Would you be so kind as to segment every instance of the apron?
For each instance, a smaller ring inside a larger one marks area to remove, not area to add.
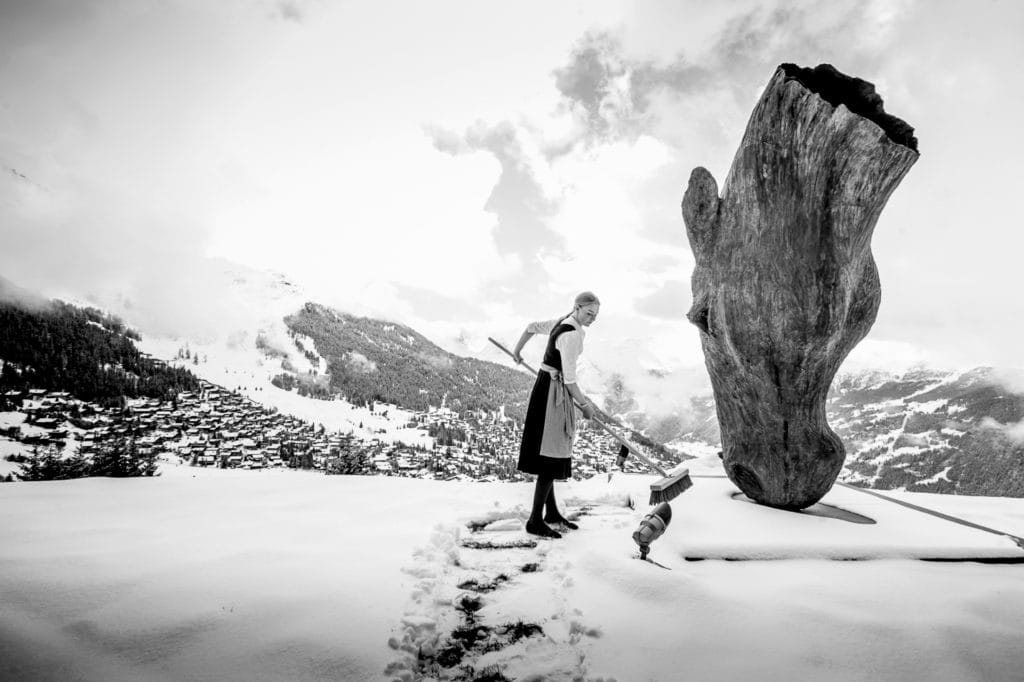
[[[555,347],[555,342],[562,333],[577,330],[571,324],[557,324],[550,334],[543,362],[537,376],[529,401],[517,468],[524,472],[559,479],[571,478],[571,454],[576,432],[576,417],[573,399],[563,381],[560,352]]]

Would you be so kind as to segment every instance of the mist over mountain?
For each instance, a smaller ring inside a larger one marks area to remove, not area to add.
[[[874,370],[840,373],[833,382],[826,404],[828,423],[842,439],[847,452],[842,480],[872,488],[977,495],[1024,497],[1024,372],[987,367],[953,370],[919,367],[900,373]],[[689,443],[703,443],[720,447],[720,437],[713,398],[710,394],[692,399],[674,414],[647,423],[646,432],[655,440],[677,447]]]
[[[309,397],[344,398],[357,405],[384,401],[412,411],[444,406],[456,411],[500,412],[521,421],[532,382],[530,375],[510,366],[447,351],[411,327],[394,321],[352,314],[311,300],[302,288],[283,276],[227,267],[213,278],[228,287],[210,311],[232,307],[232,314],[217,321],[219,343],[263,357],[276,385]],[[902,372],[875,370],[841,372],[835,379],[827,400],[828,422],[842,439],[848,453],[841,479],[873,488],[980,495],[1024,496],[1024,372],[981,367],[957,370],[918,367]],[[703,368],[640,368],[630,374],[604,369],[588,360],[586,390],[605,410],[653,441],[679,453],[721,447],[714,401],[710,390],[700,390]],[[8,342],[7,364],[32,366],[32,376],[45,377],[47,387],[59,386],[63,370],[48,367],[66,362],[62,357],[90,358],[90,350],[76,350],[81,344],[70,336],[62,341],[66,348],[27,359],[25,334],[19,333],[17,350]],[[87,308],[61,307],[66,325],[98,332],[104,327],[123,343],[129,330],[118,316]],[[19,310],[53,310],[56,304],[0,277],[0,298],[11,320],[24,320]],[[141,311],[129,305],[121,310],[132,325],[135,313],[146,322],[159,318],[159,311]],[[175,343],[188,343],[187,323]]]
[[[828,401],[829,421],[848,447],[844,478],[873,488],[979,495],[1024,496],[1024,399],[1019,372],[981,367],[958,371],[918,368],[901,376],[872,373],[840,377],[834,383]]]
[[[26,309],[36,310],[45,309],[51,306],[51,301],[36,293],[22,287],[14,283],[0,275],[0,304]]]
[[[118,317],[92,308],[82,308],[58,300],[46,301],[5,281],[0,282],[0,390],[43,389],[69,392],[82,399],[115,405],[126,397],[170,398],[180,392],[195,390],[199,383],[187,370],[172,368],[141,353],[134,342],[141,338]]]

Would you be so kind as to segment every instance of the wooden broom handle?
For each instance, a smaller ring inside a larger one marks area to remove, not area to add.
[[[638,458],[663,477],[667,477],[666,471],[656,464],[643,454],[639,450],[635,445],[615,432],[606,424],[600,419],[595,416],[590,419],[596,423],[606,432]],[[492,343],[515,360],[515,355],[503,345],[492,337],[487,337]],[[537,371],[524,361],[518,361],[521,365],[533,374]],[[573,402],[578,408],[582,410],[582,408],[574,399]]]

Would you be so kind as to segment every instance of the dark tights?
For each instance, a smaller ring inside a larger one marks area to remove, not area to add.
[[[533,523],[539,523],[546,520],[553,521],[561,520],[563,518],[557,507],[553,484],[555,479],[544,476],[538,476],[536,483],[532,510],[530,520]],[[546,505],[547,511],[544,510]]]

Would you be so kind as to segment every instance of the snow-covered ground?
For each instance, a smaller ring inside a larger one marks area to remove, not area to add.
[[[555,485],[566,510],[579,516],[580,529],[530,547],[520,525],[532,490],[529,484],[424,481],[413,479],[325,476],[314,472],[198,469],[167,464],[158,478],[0,484],[0,678],[7,680],[339,680],[424,679],[414,671],[417,659],[431,675],[468,678],[489,669],[518,680],[1019,680],[1024,666],[1024,574],[1020,565],[926,562],[905,558],[829,562],[827,556],[891,557],[928,555],[1024,554],[1007,539],[947,523],[856,491],[835,488],[812,513],[785,513],[737,499],[711,457],[693,464],[694,487],[673,501],[674,519],[651,553],[663,567],[640,561],[630,535],[646,512],[648,477],[621,475]],[[1024,500],[903,494],[897,496],[1020,535],[1024,534]],[[766,553],[801,558],[769,561],[685,561],[713,550],[740,558]],[[452,646],[454,630],[467,647]]]

